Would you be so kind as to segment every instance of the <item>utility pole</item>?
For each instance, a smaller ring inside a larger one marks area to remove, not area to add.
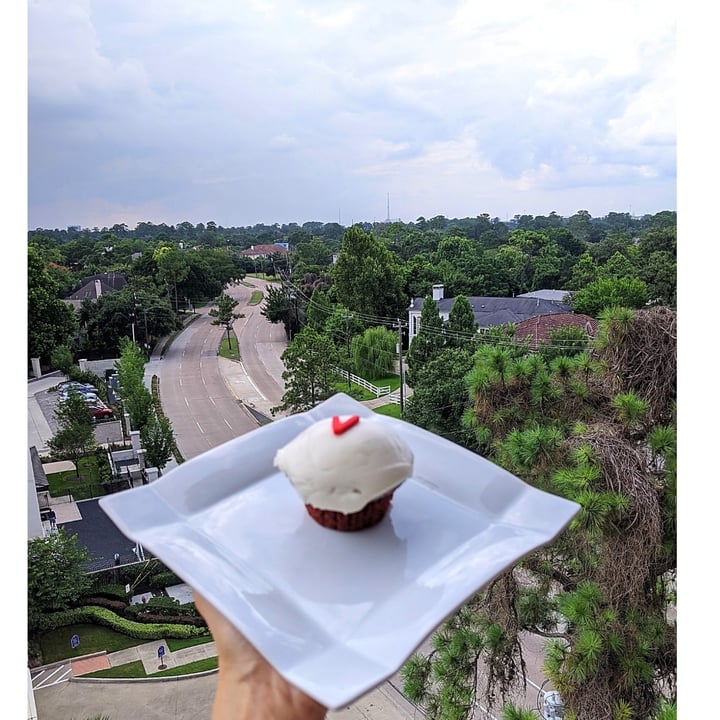
[[[404,413],[404,375],[403,366],[402,343],[402,329],[403,325],[398,317],[397,321],[398,337],[398,345],[397,345],[399,361],[400,389],[399,398],[400,396],[400,402],[401,418]]]

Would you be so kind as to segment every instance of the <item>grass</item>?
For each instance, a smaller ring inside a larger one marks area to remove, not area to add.
[[[382,415],[387,416],[393,417],[398,419],[402,419],[400,405],[392,403],[388,403],[388,404],[375,408],[375,412]]]
[[[93,624],[77,624],[54,629],[43,634],[39,640],[43,656],[43,663],[46,664],[102,651],[113,652],[142,644],[138,640],[116,632],[108,628]],[[80,638],[80,643],[77,648],[72,648],[71,640],[74,634]]]
[[[238,341],[235,335],[231,332],[229,342],[226,332],[221,341],[219,351],[220,356],[223,357],[234,360],[240,360]]]
[[[251,297],[248,302],[248,305],[256,305],[260,303],[263,299],[263,295],[262,291],[254,290],[251,295]]]
[[[342,380],[334,384],[334,389],[338,392],[344,392],[359,401],[363,401],[375,399],[376,395],[359,385],[352,383],[350,389],[346,380]],[[377,387],[389,386],[392,393],[400,387],[400,379],[399,375],[391,375],[377,378],[365,378],[368,382]]]
[[[122,665],[109,668],[91,673],[87,673],[82,677],[99,678],[106,678],[125,679],[149,677],[169,677],[197,673],[217,669],[218,665],[217,656],[196,661],[183,665],[152,673],[151,675],[146,674],[142,661],[136,661]]]
[[[77,462],[79,474],[72,470],[48,474],[47,477],[50,494],[53,498],[71,494],[76,499],[87,499],[106,493],[100,481],[100,473],[95,456],[86,456]]]

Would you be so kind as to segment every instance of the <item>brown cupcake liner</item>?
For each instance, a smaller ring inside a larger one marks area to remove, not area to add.
[[[305,505],[308,513],[317,523],[326,528],[349,532],[362,530],[376,525],[383,519],[389,508],[393,496],[394,490],[371,501],[359,511],[347,514],[337,511],[326,510],[320,509],[308,504]]]

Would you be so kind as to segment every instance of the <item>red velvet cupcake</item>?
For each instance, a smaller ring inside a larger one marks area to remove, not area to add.
[[[300,495],[310,516],[323,527],[341,531],[357,531],[377,525],[385,516],[390,506],[394,491],[413,471],[413,454],[407,444],[380,419],[355,416],[337,416],[319,421],[309,427],[276,453],[274,464],[286,474]]]

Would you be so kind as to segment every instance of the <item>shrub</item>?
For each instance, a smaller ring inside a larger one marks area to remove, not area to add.
[[[148,584],[151,589],[163,589],[168,586],[182,584],[184,581],[171,571],[164,571],[156,574],[149,578]]]
[[[109,599],[105,597],[99,596],[97,597],[93,597],[83,598],[83,601],[87,604],[106,608],[118,614],[124,614],[128,606],[128,603],[117,599]]]
[[[165,638],[186,639],[208,634],[207,626],[161,622],[152,624],[136,622],[119,616],[115,613],[103,607],[89,605],[55,613],[46,614],[42,616],[38,629],[42,631],[49,631],[63,626],[87,623],[93,623],[104,626],[133,638],[144,640],[153,640]]]

